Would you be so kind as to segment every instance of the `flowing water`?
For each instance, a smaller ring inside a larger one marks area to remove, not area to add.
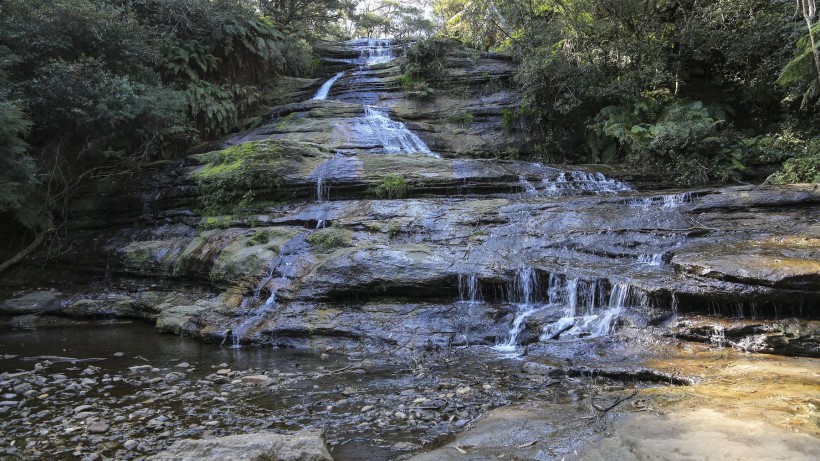
[[[330,90],[333,84],[345,74],[345,72],[339,72],[333,77],[322,85],[313,98],[313,100],[323,100],[327,99]]]

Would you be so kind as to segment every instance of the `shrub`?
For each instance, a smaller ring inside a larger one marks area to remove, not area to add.
[[[445,117],[446,122],[449,123],[459,125],[463,128],[469,127],[473,124],[475,119],[474,115],[467,111],[451,114]]]
[[[379,185],[374,188],[372,192],[375,196],[379,198],[396,199],[406,197],[409,191],[409,187],[406,180],[402,177],[390,174],[386,176]]]
[[[307,242],[320,251],[327,251],[345,246],[350,246],[352,239],[351,231],[333,226],[328,228],[314,231],[307,239]]]

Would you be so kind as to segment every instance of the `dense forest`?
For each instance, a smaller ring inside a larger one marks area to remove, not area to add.
[[[249,117],[264,108],[277,76],[323,76],[313,45],[325,41],[370,36],[419,39],[408,55],[407,79],[417,88],[435,70],[440,48],[455,39],[472,48],[513,55],[519,66],[514,80],[524,96],[518,109],[504,114],[505,128],[526,134],[523,156],[545,162],[616,163],[641,171],[661,172],[678,184],[740,180],[747,171],[773,173],[768,182],[820,182],[818,119],[820,99],[820,29],[815,0],[494,0],[437,0],[426,4],[393,1],[221,0],[7,0],[0,5],[0,212],[13,237],[10,247],[36,246],[63,222],[66,203],[81,184],[96,177],[134,174],[145,163],[182,157],[193,145],[242,129]]]

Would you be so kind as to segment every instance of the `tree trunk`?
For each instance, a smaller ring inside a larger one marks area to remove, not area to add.
[[[51,228],[36,235],[34,241],[10,259],[0,264],[0,274],[11,267],[17,264],[34,251],[42,244],[48,234],[50,234],[55,229]]]
[[[816,0],[798,0],[799,4],[802,8],[803,15],[807,25],[810,41],[811,49],[817,73],[818,83],[820,83],[820,50],[818,50],[815,38],[813,32],[813,24],[816,14]]]

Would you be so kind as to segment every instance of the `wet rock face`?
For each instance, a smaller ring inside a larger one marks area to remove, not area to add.
[[[672,264],[678,272],[692,276],[713,278],[733,282],[739,282],[785,289],[811,289],[820,286],[820,240],[807,237],[778,236],[760,240],[739,241],[726,246],[716,244],[691,247],[675,254],[672,260]]]
[[[731,319],[718,320],[704,317],[695,317],[672,323],[668,335],[682,339],[710,344],[720,347],[729,347],[748,352],[758,352],[808,357],[820,357],[820,321],[799,321],[794,319],[771,322],[762,322],[753,320]]]
[[[334,58],[348,66],[324,100],[311,100],[277,106],[270,122],[229,140],[225,149],[191,156],[182,163],[158,165],[130,183],[101,182],[88,187],[71,207],[71,246],[50,261],[20,268],[14,279],[50,286],[65,282],[66,296],[14,293],[0,305],[0,314],[32,314],[59,308],[61,314],[82,317],[114,316],[151,319],[160,330],[218,341],[357,347],[378,350],[406,345],[434,349],[455,345],[507,343],[511,347],[572,337],[609,334],[614,327],[658,325],[678,311],[759,318],[818,317],[820,231],[817,227],[818,185],[750,186],[688,191],[637,191],[635,186],[597,168],[553,167],[521,161],[445,157],[495,152],[511,139],[496,132],[500,124],[493,115],[505,106],[509,92],[504,85],[473,91],[492,77],[503,81],[511,62],[493,55],[450,55],[451,71],[468,87],[460,103],[481,110],[488,118],[474,117],[474,126],[453,126],[438,106],[405,99],[397,83],[398,61],[388,61],[362,68],[340,48]],[[413,152],[411,135],[430,141],[431,152]]]
[[[246,461],[333,461],[325,446],[320,432],[303,431],[290,435],[263,432],[251,434],[235,435],[205,440],[198,440],[190,439],[178,441],[165,451],[153,456],[148,460],[157,461],[221,461],[228,459]]]

